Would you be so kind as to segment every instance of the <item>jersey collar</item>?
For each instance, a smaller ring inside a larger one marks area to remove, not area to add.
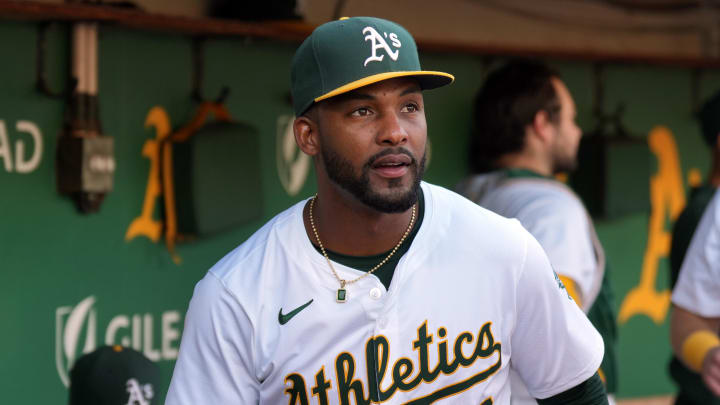
[[[507,178],[536,178],[549,179],[554,180],[554,177],[550,176],[546,176],[538,173],[529,169],[512,167],[503,169],[503,170]]]

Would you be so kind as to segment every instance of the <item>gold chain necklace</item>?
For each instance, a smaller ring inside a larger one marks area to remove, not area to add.
[[[320,248],[333,274],[340,284],[340,287],[337,291],[336,302],[343,303],[347,301],[347,293],[345,286],[356,282],[371,274],[383,265],[395,254],[397,250],[402,244],[410,232],[414,224],[416,216],[416,207],[414,203],[412,209],[412,213],[410,222],[402,237],[388,255],[378,264],[364,274],[353,280],[347,280],[341,279],[334,268],[320,239],[314,222],[313,213],[314,204],[317,198],[317,193],[310,202],[309,213],[309,217],[312,230]]]

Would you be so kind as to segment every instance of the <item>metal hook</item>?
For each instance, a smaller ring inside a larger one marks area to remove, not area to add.
[[[193,74],[192,83],[193,89],[191,95],[192,99],[200,103],[206,102],[206,101],[201,91],[204,73],[204,59],[203,55],[205,38],[197,37],[193,40],[192,50],[193,58]],[[229,86],[223,86],[217,98],[215,99],[215,103],[221,104],[226,100],[230,92]]]

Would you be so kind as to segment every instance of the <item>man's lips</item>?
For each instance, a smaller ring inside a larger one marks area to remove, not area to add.
[[[405,154],[389,154],[379,158],[373,162],[372,167],[373,170],[382,177],[389,178],[396,178],[404,176],[408,171],[408,167],[412,162],[412,158]]]
[[[412,163],[412,159],[409,155],[402,153],[397,154],[388,154],[378,158],[372,163],[372,167],[383,166],[408,165]]]

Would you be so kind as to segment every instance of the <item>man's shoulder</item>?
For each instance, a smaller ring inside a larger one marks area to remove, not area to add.
[[[288,267],[287,263],[301,256],[301,250],[306,242],[301,239],[305,237],[302,219],[302,211],[305,201],[301,201],[272,218],[246,240],[215,263],[195,287],[193,298],[200,306],[224,308],[225,299],[230,299],[242,308],[247,316],[254,320],[263,306],[274,299],[280,299],[283,295],[277,294],[269,298],[260,298],[268,290],[268,286],[281,284],[287,277]]]
[[[241,244],[227,254],[210,268],[209,272],[221,280],[232,277],[234,273],[241,269],[244,274],[250,276],[252,272],[259,272],[263,268],[262,263],[267,255],[269,249],[275,249],[273,256],[282,255],[284,251],[296,245],[297,239],[296,235],[298,226],[297,222],[302,210],[305,201],[301,201],[273,217]]]
[[[540,178],[518,178],[516,179],[508,179],[503,188],[506,192],[514,194],[527,194],[527,198],[540,199],[559,204],[582,207],[581,201],[571,188],[565,184],[557,180]]]
[[[494,173],[469,178],[471,179],[463,184],[472,184],[486,189],[476,198],[472,198],[472,189],[463,192],[480,205],[490,210],[506,217],[523,218],[541,216],[547,219],[555,217],[559,220],[566,218],[573,221],[583,219],[586,215],[586,210],[578,196],[566,185],[556,180],[536,177],[527,177],[515,178],[501,177]]]
[[[458,192],[479,203],[483,201],[492,200],[516,199],[531,200],[541,199],[569,205],[583,206],[576,194],[565,184],[557,180],[538,176],[526,177],[508,176],[506,172],[502,170],[469,176],[458,184],[456,188]]]
[[[505,217],[475,203],[464,196],[440,186],[424,183],[426,199],[430,197],[434,216],[439,219],[439,223],[451,230],[452,234],[478,235],[485,237],[491,235],[497,239],[525,239],[525,231],[517,220]]]
[[[449,212],[455,214],[465,214],[474,217],[486,219],[497,219],[502,220],[504,218],[491,211],[477,204],[458,192],[433,184],[423,182],[424,191],[426,196],[432,199],[433,209]]]

